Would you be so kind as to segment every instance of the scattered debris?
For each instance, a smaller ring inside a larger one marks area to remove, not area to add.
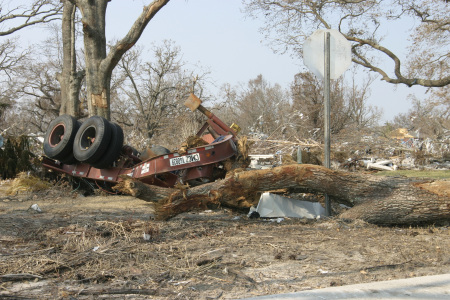
[[[382,160],[380,161],[367,163],[367,169],[385,170],[388,171],[394,171],[398,169],[398,166],[394,164],[392,160]]]
[[[249,155],[251,162],[249,167],[253,169],[267,169],[273,167],[276,163],[276,156],[273,154],[261,154],[257,155],[255,154],[253,155]]]
[[[312,202],[293,199],[266,192],[262,194],[257,207],[255,211],[259,213],[260,217],[274,218],[279,217],[287,217],[315,219],[316,218],[325,215],[325,210],[320,203],[316,202]]]
[[[389,133],[389,137],[393,139],[403,140],[404,139],[413,138],[415,137],[411,135],[406,128],[399,128],[394,130]]]
[[[30,206],[30,210],[31,209],[37,212],[41,213],[42,211],[40,207],[39,208],[38,204],[34,204]]]
[[[248,218],[252,219],[256,218],[260,218],[260,214],[257,212],[255,207],[253,206],[249,208],[251,209],[250,210],[248,214],[247,215]]]

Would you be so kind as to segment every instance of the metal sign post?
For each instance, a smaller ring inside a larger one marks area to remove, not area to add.
[[[351,45],[339,31],[332,29],[321,29],[314,32],[305,42],[303,46],[303,57],[305,65],[318,77],[324,79],[324,163],[325,167],[330,168],[330,139],[331,135],[330,130],[330,83],[331,79],[337,79],[347,70],[351,63]],[[325,212],[327,216],[331,216],[331,204],[328,195],[325,195]]]
[[[325,31],[324,37],[325,41],[324,42],[325,47],[324,48],[324,163],[326,168],[330,168],[330,143],[330,105],[330,49],[330,33]],[[331,205],[330,200],[327,194],[325,194],[325,212],[326,216],[331,216]]]

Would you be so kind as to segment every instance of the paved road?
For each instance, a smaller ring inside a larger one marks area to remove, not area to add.
[[[293,293],[247,298],[244,300],[266,300],[270,299],[293,300],[310,300],[349,299],[371,300],[376,299],[391,299],[395,300],[406,299],[412,300],[427,299],[450,299],[450,274],[438,275],[397,280],[385,281],[328,288],[304,291]]]

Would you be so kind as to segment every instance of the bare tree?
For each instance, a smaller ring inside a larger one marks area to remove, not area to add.
[[[7,39],[0,44],[0,71],[2,75],[6,75],[6,81],[10,80],[13,75],[15,71],[15,67],[19,65],[22,60],[29,54],[29,51],[18,51],[18,47],[16,43],[17,39]]]
[[[256,78],[248,81],[247,85],[235,91],[228,90],[227,94],[234,97],[235,114],[239,124],[245,134],[252,132],[268,135],[277,130],[282,128],[285,124],[284,120],[285,114],[283,110],[289,103],[288,93],[281,88],[278,84],[273,85],[266,81],[262,75],[258,75]]]
[[[21,95],[21,111],[26,112],[27,118],[26,123],[28,123],[30,128],[33,132],[45,132],[49,123],[59,115],[61,104],[61,92],[58,83],[54,77],[55,70],[49,63],[44,61],[44,62],[37,63],[37,62],[29,64],[23,72],[24,76],[22,83],[21,81],[19,91]]]
[[[275,49],[292,50],[295,55],[301,55],[304,40],[317,28],[333,28],[339,30],[352,44],[353,62],[379,74],[384,81],[395,84],[404,84],[408,86],[419,85],[427,87],[441,87],[450,84],[449,68],[450,54],[449,50],[450,28],[450,6],[442,0],[360,0],[356,1],[352,0],[246,0],[246,12],[253,17],[260,17],[266,19],[266,25],[263,30],[271,40]],[[410,46],[410,52],[404,60],[383,42],[382,28],[392,26],[398,26],[411,19],[410,38],[413,42]],[[384,69],[389,62],[393,69]]]
[[[315,77],[312,73],[306,72],[296,74],[294,81],[291,87],[292,101],[292,114],[295,118],[296,130],[301,137],[308,138],[321,139],[323,135],[323,126],[324,122],[323,109],[324,98],[322,86],[322,82]],[[344,82],[342,78],[332,82],[331,89],[331,122],[330,126],[331,132],[335,134],[340,132],[344,128],[349,125],[351,119],[349,113],[349,107],[344,96]]]
[[[444,134],[450,130],[450,110],[447,93],[439,93],[431,96],[429,99],[422,101],[418,99],[414,96],[410,96],[413,104],[411,109],[406,113],[395,116],[394,121],[394,125],[398,127],[404,127],[413,132],[420,138],[427,138],[427,137],[439,139],[444,137]],[[447,87],[441,91],[444,92],[445,90],[449,91]]]
[[[110,89],[112,72],[122,57],[138,40],[147,25],[160,9],[166,5],[170,0],[156,0],[144,7],[142,12],[138,17],[126,35],[111,47],[109,53],[107,53],[106,28],[106,11],[109,0],[99,0],[95,1],[87,0],[65,0],[64,5],[66,6],[64,15],[71,21],[63,22],[63,32],[64,40],[68,39],[68,42],[64,42],[64,47],[71,49],[63,52],[68,56],[65,70],[62,75],[60,82],[66,84],[75,78],[66,78],[74,75],[73,68],[73,40],[71,40],[73,29],[71,16],[74,16],[72,4],[78,9],[81,14],[81,21],[83,30],[84,48],[86,73],[87,102],[90,115],[100,115],[110,120]],[[73,90],[77,85],[68,87]],[[63,90],[69,89],[65,86]]]
[[[9,35],[27,27],[39,24],[48,23],[60,18],[59,14],[62,8],[62,5],[59,0],[33,0],[30,4],[24,5],[16,5],[16,2],[10,1],[0,1],[0,24],[2,24],[2,28],[0,31],[0,36],[4,36]],[[9,8],[12,4],[13,8]]]
[[[345,128],[351,128],[359,130],[369,128],[376,125],[381,115],[381,110],[375,106],[368,105],[367,101],[370,94],[370,88],[373,78],[369,77],[360,84],[356,83],[357,74],[353,73],[349,83],[343,78],[333,81],[331,85],[331,132],[337,134]],[[308,138],[321,139],[323,135],[323,103],[324,99],[323,90],[323,83],[319,80],[310,72],[296,74],[294,81],[291,87],[292,103],[291,117],[299,137],[304,138]]]
[[[219,101],[215,105],[214,109],[220,116],[222,121],[223,121],[227,124],[237,123],[239,111],[237,104],[239,93],[238,88],[234,87],[229,83],[224,83],[221,87],[219,91]]]
[[[313,74],[308,72],[309,73],[299,73],[295,75],[293,83],[291,87],[293,116],[295,118],[296,130],[301,136],[313,137],[315,131],[317,131],[323,127],[323,96],[321,83]]]
[[[196,75],[195,71],[187,70],[181,59],[181,49],[171,41],[164,41],[163,44],[153,48],[153,59],[146,61],[142,61],[140,48],[131,50],[124,55],[118,66],[116,74],[117,89],[119,93],[113,107],[114,119],[126,127],[130,127],[141,133],[145,140],[150,141],[164,134],[161,129],[168,132],[177,132],[178,140],[183,121],[179,119],[187,111],[183,104],[191,91],[202,98],[203,81],[206,74]],[[178,126],[176,130],[173,125]]]
[[[34,0],[24,4],[18,4],[17,1],[0,1],[0,36],[11,36],[19,31],[29,27],[54,21],[58,19],[62,6],[58,0]],[[0,75],[4,75],[0,80],[0,85],[1,92],[0,105],[3,117],[1,122],[5,122],[5,111],[14,107],[16,100],[19,96],[15,77],[22,76],[22,66],[27,62],[27,58],[31,51],[29,50],[21,50],[17,42],[17,36],[3,40],[0,44]],[[11,113],[13,116],[16,112]],[[16,119],[11,117],[10,120]]]
[[[359,130],[371,127],[376,126],[381,117],[383,113],[382,109],[368,104],[368,99],[371,93],[370,87],[374,80],[374,77],[370,75],[359,84],[358,84],[357,80],[358,74],[353,73],[351,78],[350,85],[346,87],[345,96],[348,108],[349,108],[349,115],[355,128]]]
[[[19,5],[14,2],[9,3],[9,1],[0,1],[0,36],[9,36],[23,29],[31,26],[50,22],[58,19],[62,6],[57,0],[33,0],[30,4],[24,5]],[[28,51],[23,51],[19,53],[16,41],[16,38],[10,38],[0,43],[0,71],[10,77],[10,72],[12,72],[14,67],[25,57]]]

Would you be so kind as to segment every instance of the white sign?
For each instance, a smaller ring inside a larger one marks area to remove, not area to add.
[[[330,33],[330,79],[337,79],[348,69],[351,63],[351,44],[339,31],[332,29],[323,29],[315,31],[311,36],[309,36],[306,40],[303,46],[303,57],[304,63],[317,77],[322,78],[324,77],[324,58],[325,36],[326,31]]]
[[[197,153],[189,155],[174,158],[170,159],[170,166],[176,166],[195,162],[200,161],[200,155]]]

